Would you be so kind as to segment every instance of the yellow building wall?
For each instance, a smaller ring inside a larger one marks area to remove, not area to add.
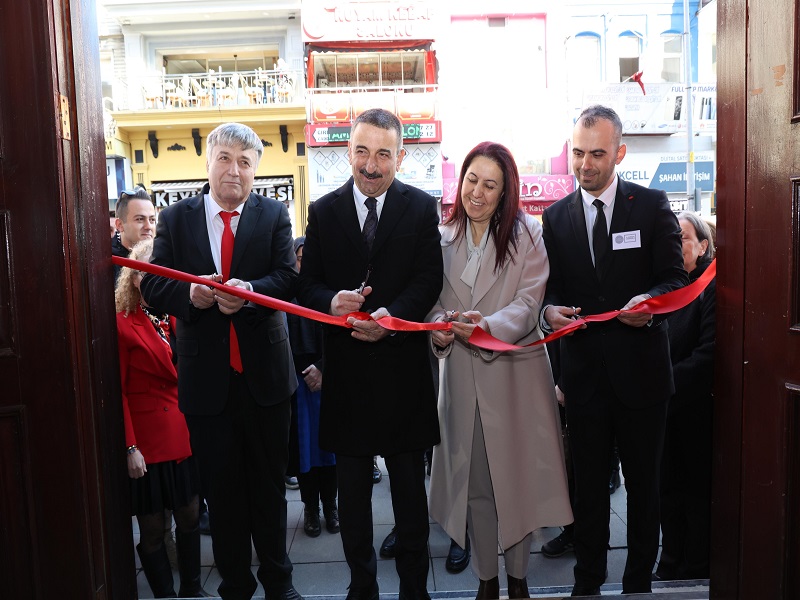
[[[198,126],[201,140],[201,156],[197,155],[191,126],[170,126],[152,129],[139,128],[120,131],[115,139],[107,144],[107,155],[127,156],[130,160],[134,184],[143,184],[150,192],[152,182],[159,181],[203,180],[207,179],[206,162],[206,138],[216,125]],[[247,123],[267,143],[265,147],[255,177],[268,177],[291,176],[294,182],[290,215],[295,236],[302,235],[305,229],[308,198],[308,184],[307,151],[305,156],[297,156],[297,143],[304,143],[304,122],[285,123],[275,122]],[[153,155],[147,132],[155,130],[158,141],[158,158]],[[286,124],[288,132],[287,152],[283,150],[279,128],[280,124]],[[141,150],[144,159],[142,163],[135,163],[136,150]],[[176,144],[186,149],[169,150]]]

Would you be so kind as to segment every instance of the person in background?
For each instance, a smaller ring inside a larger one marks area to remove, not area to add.
[[[696,300],[668,316],[670,346],[675,392],[669,402],[661,477],[661,517],[662,549],[654,580],[709,579],[711,499],[713,391],[716,320],[715,316],[716,282],[715,277]],[[677,215],[682,234],[684,266],[692,283],[701,276],[711,263],[714,253],[712,234],[706,222],[691,211]]]
[[[180,576],[179,597],[208,597],[201,585],[199,514],[199,475],[190,447],[189,434],[184,416],[178,408],[177,372],[173,363],[172,328],[168,316],[154,312],[142,298],[140,292],[141,272],[125,267],[116,282],[115,299],[122,397],[132,509],[139,523],[140,543],[136,546],[146,578],[155,598],[175,597],[172,572],[164,543],[165,509],[173,511],[176,527],[177,556]],[[152,251],[152,239],[135,244],[130,254],[130,259],[148,262]]]
[[[380,325],[378,320],[387,315],[411,321],[421,321],[437,299],[442,283],[442,265],[436,201],[431,196],[394,178],[404,158],[401,123],[393,113],[383,109],[370,109],[360,114],[353,123],[348,151],[353,176],[341,187],[311,204],[297,295],[301,304],[318,311],[342,316],[359,310],[370,314],[370,318],[348,318],[352,329],[337,327],[327,328],[325,340],[325,370],[320,419],[320,447],[336,453],[342,545],[352,575],[347,600],[378,600],[377,557],[373,545],[372,499],[374,455],[383,455],[388,470],[397,535],[396,565],[400,600],[427,600],[429,522],[425,484],[424,450],[440,440],[426,334],[419,332],[391,332]]]
[[[321,534],[320,511],[320,501],[327,531],[332,534],[340,532],[338,512],[336,501],[337,489],[335,454],[319,449],[319,436],[320,404],[324,365],[323,351],[324,331],[322,324],[295,315],[287,314],[289,334],[299,386],[297,390],[297,425],[299,452],[299,482],[301,499],[304,504],[304,532],[312,538]],[[295,239],[294,247],[297,263],[297,271],[301,269],[305,235]]]
[[[452,320],[452,330],[431,332],[434,353],[443,358],[439,405],[441,444],[434,448],[430,489],[430,514],[459,546],[465,547],[467,533],[471,540],[473,568],[480,581],[476,600],[499,599],[498,542],[504,553],[509,598],[529,598],[527,575],[533,530],[542,527],[568,524],[572,521],[557,405],[549,360],[544,346],[508,353],[486,351],[468,342],[476,326],[504,342],[525,345],[541,339],[538,318],[549,271],[548,260],[539,221],[520,210],[518,172],[513,156],[505,146],[485,141],[468,152],[461,169],[455,210],[441,228],[444,266],[444,286],[435,306],[427,316],[428,321]]]
[[[112,239],[115,238],[117,232],[116,227],[116,217],[112,215],[111,217],[110,215],[110,235]]]
[[[598,595],[606,577],[610,511],[609,458],[616,439],[625,479],[628,503],[628,557],[622,580],[623,593],[649,593],[659,542],[659,475],[668,401],[674,389],[669,355],[668,326],[665,319],[646,313],[632,313],[627,310],[649,298],[678,289],[688,283],[681,252],[680,228],[665,193],[628,182],[616,176],[616,167],[625,157],[626,147],[622,142],[622,123],[614,110],[596,104],[582,111],[573,129],[572,166],[580,188],[547,208],[543,215],[543,236],[551,266],[540,324],[545,331],[558,330],[573,322],[576,316],[623,310],[615,320],[590,324],[560,338],[561,375],[559,385],[564,394],[575,485],[574,512],[575,582],[571,595]]]
[[[154,206],[147,191],[141,187],[137,187],[133,190],[126,190],[121,193],[115,208],[116,217],[114,223],[117,235],[112,236],[112,256],[127,258],[134,245],[140,241],[153,239],[156,226],[156,215]],[[121,267],[114,265],[115,282],[119,275]]]
[[[179,401],[191,434],[193,453],[197,460],[209,512],[214,559],[222,581],[217,591],[224,600],[249,600],[259,586],[251,570],[253,546],[260,562],[256,575],[263,586],[266,600],[297,600],[301,597],[292,584],[292,565],[286,550],[287,504],[284,478],[287,468],[291,397],[297,386],[284,314],[215,288],[147,274],[141,284],[144,300],[176,317]],[[240,123],[223,123],[207,135],[208,182],[199,194],[167,207],[160,214],[151,262],[222,284],[289,301],[297,275],[288,210],[282,202],[252,193],[253,181],[264,149],[260,137],[252,129]]]

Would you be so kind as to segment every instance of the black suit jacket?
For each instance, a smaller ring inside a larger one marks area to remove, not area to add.
[[[387,194],[370,254],[363,239],[354,203],[352,177],[343,187],[321,198],[310,206],[302,266],[298,286],[298,298],[302,305],[329,314],[332,299],[338,291],[357,289],[371,265],[371,273],[368,284],[374,288],[361,309],[368,313],[385,306],[392,316],[421,322],[437,299],[442,287],[443,267],[435,199],[425,193],[395,180]],[[341,454],[359,456],[422,450],[439,442],[436,402],[430,368],[426,333],[398,333],[375,343],[362,342],[353,338],[348,328],[328,327],[325,345],[326,367],[322,391],[320,447]]]
[[[188,415],[213,415],[222,412],[228,397],[230,322],[234,323],[248,386],[257,403],[266,407],[288,399],[297,387],[297,382],[283,313],[260,306],[247,304],[232,316],[224,315],[216,305],[203,310],[193,307],[189,300],[190,284],[152,275],[145,275],[141,285],[142,294],[147,302],[176,317],[176,347],[178,356],[179,402],[181,411]],[[251,193],[243,209],[237,228],[231,266],[231,277],[251,282],[254,292],[289,301],[292,297],[296,275],[291,226],[287,209],[282,203]],[[209,188],[207,183],[199,195],[179,202],[160,213],[151,263],[197,275],[216,273],[207,231],[204,200]]]
[[[581,307],[583,316],[621,309],[634,296],[647,293],[654,297],[686,285],[689,280],[684,269],[679,225],[663,191],[650,189],[619,179],[609,237],[613,239],[615,233],[639,231],[641,248],[612,250],[607,271],[602,280],[598,279],[592,262],[580,189],[545,209],[543,217],[543,234],[550,264],[550,272],[544,304]],[[592,323],[585,329],[561,338],[561,376],[559,384],[569,402],[583,403],[588,397],[605,369],[617,395],[624,404],[634,407],[666,400],[674,393],[666,321],[657,316],[653,326],[637,328],[625,325],[616,319],[603,323]]]

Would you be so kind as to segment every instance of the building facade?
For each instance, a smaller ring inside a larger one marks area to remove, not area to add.
[[[275,4],[245,0],[232,7],[224,3],[214,5],[197,2],[103,0],[98,7],[109,204],[110,211],[121,190],[142,184],[151,194],[158,209],[198,192],[206,179],[205,136],[220,123],[232,121],[248,124],[260,135],[265,150],[256,175],[254,191],[287,203],[296,234],[302,229],[301,215],[307,199],[307,166],[304,126],[306,122],[304,68],[300,35],[300,0]]]

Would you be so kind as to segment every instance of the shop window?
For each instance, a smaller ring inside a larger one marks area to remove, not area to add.
[[[354,87],[365,88],[394,87],[425,84],[425,51],[409,51],[405,52],[380,52],[364,53],[358,52],[336,53],[313,53],[313,71],[316,88],[333,88]]]
[[[664,82],[678,82],[682,81],[682,37],[680,33],[672,32],[666,32],[661,35],[662,47],[662,68],[661,77]]]
[[[617,41],[618,46],[619,78],[621,82],[627,80],[640,70],[641,40],[640,36],[634,32],[630,31],[626,31],[620,35]]]

